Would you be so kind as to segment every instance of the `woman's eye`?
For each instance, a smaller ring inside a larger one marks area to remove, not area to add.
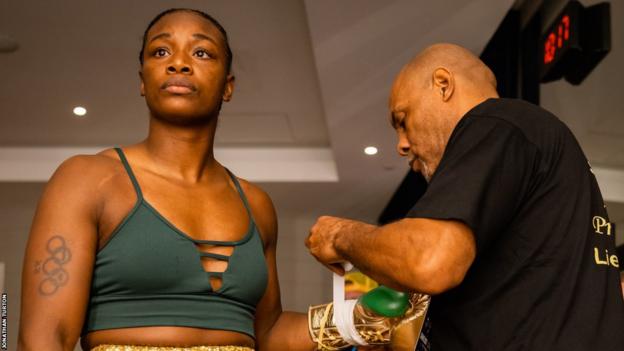
[[[197,50],[195,53],[196,56],[203,59],[210,58],[211,58],[211,56],[206,50],[200,49],[201,50]]]
[[[167,55],[169,53],[164,48],[160,48],[155,50],[154,55],[156,57],[163,57]]]

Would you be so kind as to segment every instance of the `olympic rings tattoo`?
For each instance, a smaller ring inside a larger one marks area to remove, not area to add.
[[[44,295],[49,296],[54,294],[58,289],[66,284],[69,278],[67,271],[62,266],[71,260],[71,252],[67,246],[64,238],[59,235],[55,235],[48,240],[46,249],[50,255],[41,265],[40,268],[46,278],[39,284],[39,292]]]

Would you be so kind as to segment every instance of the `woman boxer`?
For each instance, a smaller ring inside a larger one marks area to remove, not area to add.
[[[275,262],[277,223],[271,199],[260,188],[236,177],[213,157],[214,139],[221,104],[230,100],[234,89],[234,77],[230,71],[232,56],[226,32],[218,22],[208,15],[197,10],[173,9],[159,14],[149,25],[144,35],[140,59],[141,90],[150,112],[148,137],[138,144],[103,151],[96,155],[79,155],[66,160],[57,170],[47,185],[39,204],[30,233],[24,264],[19,350],[72,350],[79,337],[84,350],[251,350],[255,348],[275,350],[312,350],[314,345],[309,337],[306,316],[282,311]]]

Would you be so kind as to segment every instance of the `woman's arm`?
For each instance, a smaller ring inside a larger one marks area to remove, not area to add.
[[[282,311],[275,259],[275,241],[269,245],[265,252],[269,273],[269,282],[264,296],[257,307],[255,324],[256,328],[257,340],[259,350],[289,350],[294,351],[315,350],[315,345],[309,335],[308,328],[307,315],[300,313]]]
[[[254,217],[264,240],[265,254],[269,275],[267,288],[263,297],[256,308],[255,329],[258,350],[284,351],[301,351],[316,350],[315,345],[309,335],[307,317],[304,313],[282,312],[279,283],[277,275],[276,260],[277,222],[275,211],[269,196],[257,187],[250,185],[245,190],[249,189],[248,196],[254,213]]]
[[[89,156],[76,156],[65,161],[57,170],[48,183],[39,202],[29,236],[23,265],[21,303],[21,314],[18,343],[18,351],[40,350],[73,350],[79,337],[88,301],[93,263],[97,245],[97,206],[95,169]]]

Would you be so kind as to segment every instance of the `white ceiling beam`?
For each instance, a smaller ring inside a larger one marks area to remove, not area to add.
[[[253,182],[338,182],[338,176],[332,150],[328,148],[311,148],[251,147],[217,147],[215,151],[215,157],[238,176]],[[71,156],[81,154],[94,154],[108,147],[0,147],[0,182],[46,182],[60,163]]]
[[[337,182],[339,178],[331,148],[228,147],[219,147],[214,150],[216,158],[239,176],[253,182]],[[107,147],[0,147],[0,182],[46,182],[62,161],[74,155],[83,154],[95,154]],[[593,171],[598,181],[603,197],[605,201],[624,203],[624,169],[619,169],[593,166]]]

